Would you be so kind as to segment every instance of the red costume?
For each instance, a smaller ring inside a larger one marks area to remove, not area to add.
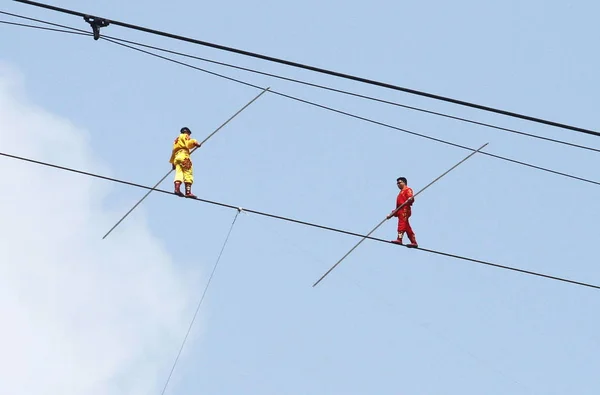
[[[397,197],[396,204],[396,209],[406,202],[408,202],[403,207],[394,214],[394,216],[398,217],[398,238],[394,242],[402,245],[402,239],[405,231],[411,243],[407,246],[416,247],[418,246],[415,235],[409,223],[409,218],[411,215],[411,207],[414,202],[413,193],[412,189],[406,185],[400,192]]]

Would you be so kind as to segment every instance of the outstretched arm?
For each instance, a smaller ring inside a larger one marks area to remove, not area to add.
[[[195,139],[189,139],[186,144],[189,150],[190,149],[202,146],[200,145],[202,144]]]

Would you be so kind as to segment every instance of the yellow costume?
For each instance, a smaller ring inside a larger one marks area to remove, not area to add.
[[[191,192],[191,186],[194,180],[193,173],[193,166],[190,157],[190,150],[197,146],[199,147],[200,145],[197,140],[190,138],[191,131],[187,128],[182,128],[179,136],[175,140],[173,145],[171,157],[169,161],[173,166],[173,168],[176,172],[174,181],[175,185],[175,193],[180,196],[183,196],[180,190],[181,182],[185,183],[186,192],[185,197],[195,197]]]

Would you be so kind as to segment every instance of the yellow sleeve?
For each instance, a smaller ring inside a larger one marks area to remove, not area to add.
[[[196,146],[197,142],[197,140],[195,139],[190,139],[186,141],[186,147],[189,149],[191,149]]]
[[[175,140],[173,144],[172,153],[170,158],[169,163],[174,163],[174,160],[176,152],[180,149],[185,147],[186,146],[185,141],[185,134],[180,134]]]

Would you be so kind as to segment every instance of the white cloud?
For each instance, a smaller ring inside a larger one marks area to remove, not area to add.
[[[7,158],[0,157],[0,365],[0,394],[22,395],[119,394],[148,394],[160,388],[186,328],[193,307],[187,304],[196,296],[183,272],[176,267],[158,239],[150,234],[140,214],[130,217],[106,241],[100,238],[122,212],[107,212],[102,206],[102,200],[113,187],[108,182]],[[109,175],[109,170],[95,160],[85,133],[66,120],[28,103],[23,87],[23,77],[17,72],[0,63],[0,151]]]

